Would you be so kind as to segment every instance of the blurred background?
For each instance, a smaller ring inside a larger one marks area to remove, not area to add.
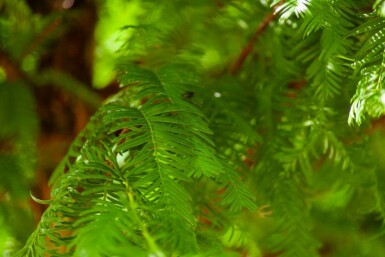
[[[90,116],[107,96],[117,92],[118,86],[114,79],[114,65],[115,53],[130,35],[130,31],[120,32],[124,25],[136,23],[137,15],[140,11],[138,1],[114,0],[110,1],[74,0],[0,0],[0,177],[0,252],[6,256],[7,249],[18,247],[25,242],[39,220],[45,206],[32,201],[31,195],[39,199],[50,199],[48,183],[49,177],[67,150],[72,140],[86,124]]]

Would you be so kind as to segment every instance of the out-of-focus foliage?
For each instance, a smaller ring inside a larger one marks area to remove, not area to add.
[[[116,57],[118,56],[118,50],[125,44],[132,34],[132,31],[122,31],[125,26],[134,26],[138,24],[137,17],[141,10],[140,1],[113,0],[111,1],[103,1],[99,7],[99,14],[100,18],[97,25],[95,33],[96,46],[95,51],[93,82],[94,86],[99,88],[104,87],[114,80],[115,76],[114,70]]]
[[[66,29],[66,22],[48,34],[31,50],[29,45],[54,19],[70,20],[77,15],[76,10],[59,11],[43,16],[33,13],[25,1],[1,1],[1,53],[8,58],[1,62],[0,85],[0,225],[0,244],[6,255],[12,252],[17,256],[186,256],[375,257],[385,256],[383,223],[385,219],[385,152],[383,148],[384,133],[385,93],[384,77],[385,36],[384,1],[334,0],[282,0],[261,1],[199,0],[91,1],[99,12],[93,51],[93,85],[103,87],[118,82],[121,90],[105,101],[76,139],[51,177],[51,198],[35,201],[49,206],[27,241],[33,216],[25,205],[34,176],[38,119],[33,89],[50,83],[95,108],[101,103],[100,96],[71,74],[39,65],[51,41],[59,41]]]

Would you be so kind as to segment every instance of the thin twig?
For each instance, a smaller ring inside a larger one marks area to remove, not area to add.
[[[59,18],[56,18],[45,27],[33,40],[26,49],[25,48],[22,54],[21,54],[19,59],[21,60],[37,48],[44,42],[46,38],[48,38],[50,34],[51,34],[60,26],[62,22],[62,18],[61,17],[57,17]]]
[[[252,52],[255,42],[256,42],[262,33],[270,23],[272,21],[273,21],[276,16],[276,8],[280,6],[284,1],[282,1],[276,5],[272,11],[268,13],[252,36],[245,48],[244,47],[236,60],[233,64],[230,69],[230,74],[235,74],[239,71],[248,55]]]
[[[21,79],[28,82],[28,83],[32,85],[34,84],[26,73],[20,69],[18,65],[12,59],[8,54],[7,52],[0,48],[0,66],[3,68],[6,75],[6,79],[9,81],[15,81],[19,79]]]

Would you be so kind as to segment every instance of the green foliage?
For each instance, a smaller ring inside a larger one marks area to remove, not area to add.
[[[34,143],[38,127],[37,119],[35,111],[35,101],[29,88],[23,83],[12,83],[4,82],[0,84],[0,186],[1,200],[0,205],[0,221],[1,225],[0,238],[2,242],[0,249],[3,253],[18,241],[23,243],[27,238],[26,231],[33,231],[33,217],[30,210],[23,208],[23,199],[29,196],[29,192],[28,187],[34,174],[36,155]],[[32,149],[29,151],[24,151],[24,149]]]
[[[258,256],[303,257],[384,256],[385,186],[384,182],[383,117],[385,109],[384,61],[385,47],[384,1],[301,0],[273,1],[120,1],[96,2],[101,5],[94,82],[100,86],[112,80],[112,65],[121,90],[103,102],[86,127],[77,137],[51,177],[51,199],[32,199],[48,206],[35,230],[19,251],[12,251],[15,257],[36,256],[158,256]],[[99,97],[71,75],[49,69],[39,70],[37,66],[44,51],[44,42],[31,53],[23,54],[28,47],[28,39],[39,33],[49,19],[33,14],[22,0],[14,4],[7,1],[1,4],[7,18],[1,18],[1,43],[11,60],[19,62],[24,75],[15,83],[6,76],[0,87],[0,123],[0,138],[15,147],[10,152],[0,151],[0,190],[14,198],[28,194],[27,186],[33,175],[33,158],[26,158],[24,148],[33,144],[38,130],[34,98],[29,89],[51,83],[94,107],[101,103]],[[5,224],[0,236],[13,244],[25,242],[16,223],[9,218],[15,210],[0,198],[0,224]],[[15,21],[16,14],[22,14],[34,21],[35,30],[26,29]],[[19,40],[9,31],[18,28],[23,40]],[[111,30],[117,24],[122,26],[116,34]],[[110,43],[118,34],[121,42]],[[110,50],[118,44],[119,48],[114,54]],[[59,31],[47,40],[58,38]]]
[[[384,112],[384,101],[382,98],[384,94],[384,89],[383,81],[385,60],[384,57],[384,46],[382,42],[385,30],[383,17],[374,17],[363,24],[356,29],[355,34],[368,33],[368,37],[356,54],[355,62],[352,64],[356,71],[360,73],[360,75],[356,93],[352,99],[352,106],[350,111],[349,120],[350,124],[354,121],[359,124],[361,124],[365,118],[365,114],[375,118],[380,117]]]
[[[191,203],[194,195],[198,194],[199,185],[187,192],[185,184],[198,182],[206,177],[225,189],[223,196],[223,204],[228,205],[230,210],[238,211],[245,207],[254,210],[253,196],[243,185],[233,167],[217,154],[213,147],[214,143],[208,135],[212,133],[203,114],[191,103],[182,97],[188,82],[195,83],[180,75],[182,70],[173,66],[161,68],[157,74],[131,65],[122,65],[118,68],[120,81],[129,88],[112,99],[94,116],[94,120],[74,144],[63,164],[56,172],[50,205],[31,240],[35,247],[23,249],[18,256],[42,255],[46,250],[39,247],[47,245],[47,237],[55,246],[52,253],[60,246],[69,248],[76,246],[75,256],[110,256],[120,253],[124,248],[117,250],[118,245],[127,245],[129,251],[146,257],[145,248],[157,256],[168,256],[172,253],[189,254],[198,252],[198,244],[195,232],[197,227],[196,214]],[[94,248],[95,240],[110,247]],[[76,234],[61,235],[59,234],[76,229]],[[103,237],[92,238],[103,228]],[[76,221],[73,217],[82,217]]]

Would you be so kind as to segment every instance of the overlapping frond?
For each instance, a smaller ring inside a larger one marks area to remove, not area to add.
[[[306,203],[306,199],[302,198],[303,193],[298,185],[289,180],[296,178],[287,179],[283,173],[273,185],[272,196],[274,204],[272,207],[277,220],[276,233],[270,238],[272,246],[275,251],[283,251],[281,256],[285,257],[304,256],[315,257],[319,256],[317,250],[320,244],[313,236],[312,229],[312,223],[309,211],[309,207]],[[284,204],[290,202],[290,205]]]
[[[297,162],[296,158],[300,158],[299,163],[307,158],[305,151],[296,154],[292,151],[292,156],[288,155],[288,149],[286,149],[286,153],[277,149],[273,150],[269,149],[276,152],[275,160],[267,156],[259,164],[257,170],[257,175],[260,180],[259,185],[264,187],[267,195],[270,200],[269,210],[271,210],[271,214],[275,221],[275,229],[268,237],[268,244],[272,251],[276,252],[285,257],[290,256],[319,256],[317,250],[320,245],[312,230],[313,226],[310,210],[311,206],[307,202],[305,191],[306,191],[307,183],[303,176],[303,172],[308,173],[312,171],[302,171],[304,165],[298,163],[296,166],[289,165]],[[279,159],[286,154],[286,160]],[[281,145],[277,143],[278,148]]]
[[[358,125],[362,124],[367,116],[374,118],[381,116],[385,112],[384,99],[384,78],[385,72],[384,68],[385,62],[385,49],[383,41],[385,37],[385,25],[383,17],[378,17],[368,21],[356,29],[354,33],[355,34],[369,33],[369,37],[362,45],[359,51],[357,52],[355,61],[352,65],[358,78],[357,90],[352,99],[351,107],[348,120],[349,124],[357,123]]]
[[[313,1],[310,9],[312,15],[305,16],[300,29],[303,31],[304,35],[318,38],[319,44],[318,49],[313,49],[312,53],[319,57],[314,59],[307,70],[307,78],[314,89],[314,94],[316,97],[317,101],[326,101],[332,97],[339,94],[341,90],[341,86],[346,79],[348,72],[347,68],[349,64],[344,57],[349,56],[352,46],[352,42],[346,39],[346,35],[349,33],[349,29],[354,26],[353,21],[354,19],[349,5],[340,1],[336,1],[330,4],[326,1]],[[319,35],[313,32],[320,30]]]
[[[214,149],[206,119],[196,106],[182,95],[186,89],[196,86],[196,76],[188,76],[180,68],[166,67],[159,70],[158,74],[132,65],[121,65],[119,69],[119,78],[127,88],[113,98],[94,116],[89,125],[78,138],[70,149],[67,156],[57,170],[52,182],[54,186],[49,207],[37,229],[24,249],[17,256],[42,256],[46,253],[51,253],[57,256],[113,256],[125,249],[140,256],[151,254],[158,257],[174,253],[185,254],[199,252],[195,231],[197,222],[191,203],[193,195],[185,189],[185,184],[196,183],[203,177],[211,179],[224,189],[223,204],[229,206],[230,211],[238,211],[245,207],[254,210],[253,196],[244,186],[236,172]],[[108,247],[93,247],[97,241],[110,242]],[[102,233],[99,237],[94,234]]]
[[[175,69],[174,65],[164,68],[159,71],[160,74],[158,80],[155,75],[148,73],[148,83],[138,93],[139,97],[143,91],[155,93],[154,97],[141,105],[139,110],[145,115],[148,108],[150,111],[150,116],[145,117],[148,124],[156,133],[153,138],[159,137],[166,142],[161,144],[170,145],[177,150],[185,154],[186,162],[181,164],[179,168],[184,167],[185,175],[197,177],[203,176],[215,178],[222,177],[226,174],[231,174],[229,168],[225,168],[227,164],[216,154],[213,148],[214,143],[209,136],[212,132],[208,127],[203,114],[190,102],[184,97],[184,93],[194,89],[194,85],[197,81],[196,76],[186,74],[181,70]],[[148,71],[144,70],[140,70],[136,68],[134,72],[135,76],[140,76]],[[186,152],[186,147],[189,147],[190,157]],[[251,202],[248,201],[247,205],[253,209]],[[238,192],[229,188],[229,192]],[[242,202],[234,202],[235,206]],[[237,211],[238,207],[231,207]],[[236,189],[241,185],[236,184]],[[234,194],[233,201],[237,198]],[[236,180],[230,180],[226,182],[234,181],[236,183]],[[164,99],[165,95],[170,98]],[[167,131],[167,127],[172,128]],[[237,196],[243,198],[241,194]],[[124,76],[121,80],[125,81]],[[167,148],[160,146],[161,149]],[[167,154],[162,152],[160,155]],[[130,73],[126,76],[132,76]],[[186,165],[190,162],[190,166]],[[175,154],[173,156],[168,158],[173,158]]]

